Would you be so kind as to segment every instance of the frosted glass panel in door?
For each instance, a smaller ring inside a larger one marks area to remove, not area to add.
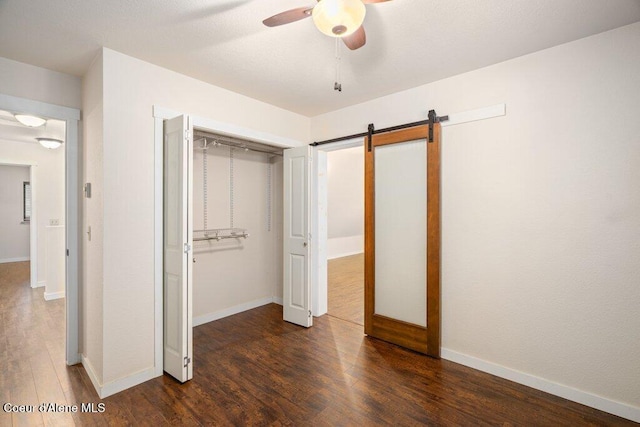
[[[426,233],[427,181],[426,140],[419,140],[376,147],[374,152],[375,194],[375,314],[384,316],[422,326],[426,326]]]

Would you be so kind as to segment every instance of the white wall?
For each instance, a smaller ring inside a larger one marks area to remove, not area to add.
[[[30,174],[28,166],[13,166],[0,164],[0,263],[5,262],[12,262],[29,260],[29,223],[24,223],[23,200],[23,182],[30,182]]]
[[[65,297],[66,286],[65,263],[65,225],[53,225],[45,227],[44,242],[38,243],[45,247],[46,265],[45,269],[46,279],[46,287],[44,293],[44,299],[48,301]]]
[[[32,189],[35,196],[35,205],[38,249],[37,256],[37,276],[36,281],[39,286],[46,286],[46,273],[47,263],[51,262],[64,265],[64,253],[54,256],[47,257],[46,250],[46,228],[49,224],[50,219],[58,219],[61,226],[65,224],[65,153],[63,148],[52,150],[46,149],[36,142],[30,143],[4,140],[0,139],[0,163],[27,164],[37,164],[34,168],[34,183]],[[22,225],[27,231],[28,236],[28,225]]]
[[[82,243],[82,289],[79,297],[81,302],[80,321],[80,351],[83,356],[83,364],[99,384],[103,382],[103,230],[103,189],[104,185],[103,162],[103,142],[104,138],[103,117],[103,60],[101,52],[84,76],[82,84],[83,130],[83,176],[80,180],[84,183],[92,183],[91,198],[82,197],[83,215],[83,226],[80,234]],[[89,240],[87,232],[91,226],[91,240]]]
[[[274,207],[282,205],[282,173],[276,173],[276,169],[282,170],[282,157],[277,157],[270,160],[267,154],[234,150],[233,171],[233,227],[246,229],[250,235],[248,239],[194,242],[193,258],[197,260],[193,266],[193,307],[194,325],[222,317],[233,311],[229,308],[257,305],[272,301],[274,296],[282,294],[282,275],[279,267],[282,263],[282,219],[274,216]],[[207,156],[207,190],[208,196],[207,229],[230,228],[230,164],[228,147],[210,147]],[[203,151],[196,150],[194,154],[193,179],[193,209],[194,230],[204,229],[203,162]],[[269,165],[271,169],[271,187],[269,192]],[[271,192],[271,203],[267,201]],[[274,250],[277,245],[281,250]]]
[[[81,78],[53,71],[0,57],[0,93],[13,96],[20,97],[52,104],[75,108],[81,108]]]
[[[431,108],[443,115],[501,103],[508,105],[505,117],[444,128],[442,156],[442,345],[448,356],[464,360],[464,355],[489,365],[542,378],[539,382],[608,399],[610,408],[621,402],[628,414],[640,419],[640,315],[640,262],[640,143],[640,23],[635,24],[313,118],[312,139],[317,140],[365,131],[368,123],[374,122],[377,128],[424,119]]]
[[[310,119],[115,52],[104,48],[103,53],[103,169],[104,182],[101,189],[94,189],[103,192],[103,308],[103,369],[102,382],[106,384],[154,368],[154,223],[154,121],[151,108],[155,105],[296,140],[308,143]],[[88,132],[97,132],[93,125],[87,123]]]
[[[20,162],[28,162],[32,159],[40,164],[36,174],[39,203],[46,204],[42,208],[38,205],[38,254],[39,259],[37,276],[41,285],[45,284],[45,274],[46,268],[44,248],[45,239],[44,228],[48,223],[49,219],[60,219],[62,225],[65,219],[64,194],[64,150],[45,150],[37,144],[27,144],[9,141],[0,141],[0,161],[4,160]],[[81,104],[81,78],[53,71],[0,57],[0,94],[9,95],[52,104],[75,108],[79,108]],[[53,161],[57,166],[49,167],[48,161]]]
[[[364,156],[362,147],[356,147],[327,152],[327,223],[328,231],[327,254],[329,259],[360,253],[364,251]]]

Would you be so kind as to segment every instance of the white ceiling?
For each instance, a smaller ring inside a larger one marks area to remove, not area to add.
[[[342,50],[342,92],[333,92],[335,40],[321,34],[309,19],[274,28],[267,28],[260,22],[265,18],[288,9],[314,4],[311,0],[0,0],[0,56],[79,76],[84,74],[101,45],[304,115],[312,116],[499,62],[635,22],[640,20],[640,0],[398,0],[366,6],[367,45],[356,51]]]

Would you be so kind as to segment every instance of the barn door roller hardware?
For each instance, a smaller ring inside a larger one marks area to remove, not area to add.
[[[358,138],[367,137],[367,150],[371,152],[372,146],[372,136],[376,134],[384,133],[403,129],[423,125],[429,125],[428,143],[433,143],[433,127],[435,123],[437,123],[449,120],[448,115],[442,116],[437,116],[435,110],[430,110],[428,113],[428,119],[426,120],[399,125],[376,130],[373,124],[369,124],[367,132],[360,133],[311,143],[310,146],[317,146],[354,139]]]

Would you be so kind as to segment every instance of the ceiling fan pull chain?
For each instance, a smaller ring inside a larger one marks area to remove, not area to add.
[[[336,51],[335,55],[336,63],[336,72],[335,77],[334,90],[341,92],[342,90],[342,86],[340,82],[340,38],[335,38],[336,44]]]

